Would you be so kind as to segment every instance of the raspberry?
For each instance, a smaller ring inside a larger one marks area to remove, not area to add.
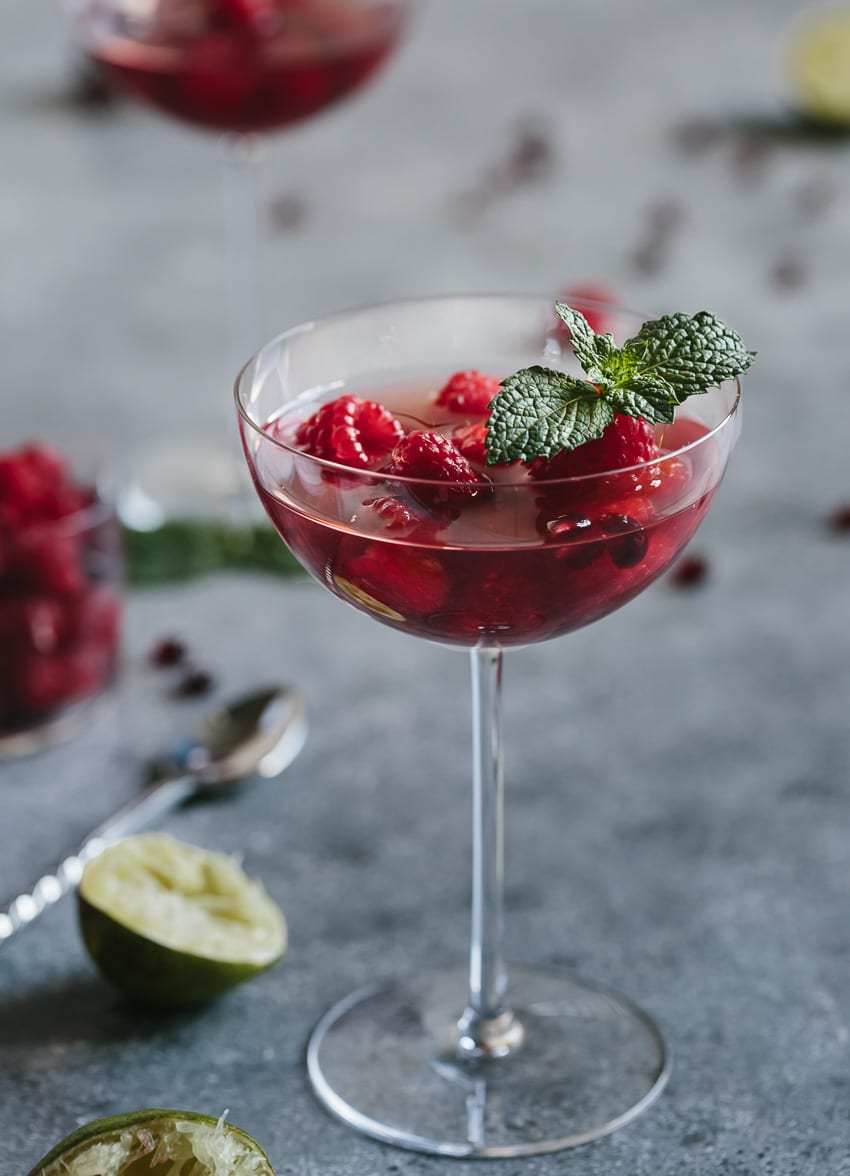
[[[365,500],[363,505],[375,511],[383,521],[388,530],[399,530],[408,528],[422,522],[422,516],[415,511],[399,498],[394,496],[384,496],[377,498]]]
[[[401,423],[382,405],[351,395],[343,395],[323,406],[297,429],[295,436],[296,443],[313,456],[357,468],[373,468],[391,452],[404,433]]]
[[[90,584],[82,594],[66,605],[66,622],[69,633],[69,640],[80,646],[85,645],[101,649],[108,655],[113,655],[118,645],[120,634],[121,606],[115,587],[105,584]]]
[[[562,290],[557,299],[580,311],[597,334],[613,333],[615,322],[614,317],[607,306],[585,306],[581,304],[586,300],[615,306],[619,301],[618,294],[600,283],[588,282],[574,285]],[[556,332],[569,340],[569,330],[560,318],[556,316]]]
[[[345,562],[339,570],[344,580],[363,592],[375,601],[405,617],[413,613],[428,616],[442,607],[446,600],[448,589],[446,574],[436,558],[413,547],[382,542],[369,545],[361,554]]]
[[[70,652],[51,655],[33,655],[20,658],[15,666],[15,688],[12,706],[19,720],[35,719],[73,701],[87,697],[100,687],[105,680],[109,666],[108,660],[102,652],[84,647]]]
[[[37,533],[21,536],[12,561],[10,577],[20,589],[50,595],[73,595],[84,590],[86,583],[85,571],[81,565],[78,536]]]
[[[274,4],[269,0],[218,0],[218,7],[223,19],[237,27],[260,34],[264,32],[271,32],[275,26],[277,15]]]
[[[483,565],[480,575],[470,576],[452,596],[449,618],[453,630],[462,635],[498,641],[502,637],[519,632],[530,634],[539,630],[544,622],[542,603],[542,586],[533,563],[518,567],[516,560],[506,559],[497,562],[491,554],[480,561]]]
[[[65,637],[65,617],[62,605],[49,597],[11,595],[7,597],[0,597],[0,644],[5,652],[21,649],[31,653],[46,654],[56,652]]]
[[[0,500],[9,511],[25,516],[30,514],[40,506],[43,496],[42,482],[36,470],[15,454],[0,458]]]
[[[384,470],[387,474],[415,478],[434,483],[448,483],[444,486],[435,485],[411,487],[411,493],[426,505],[433,508],[464,502],[478,496],[489,482],[476,472],[451,439],[439,433],[427,431],[415,431],[408,434],[396,445]]]
[[[452,439],[458,450],[468,461],[481,465],[486,465],[487,459],[486,441],[488,428],[486,422],[478,421],[457,427],[452,434]]]
[[[645,419],[618,414],[600,437],[585,443],[571,450],[563,450],[550,459],[537,458],[530,465],[531,478],[542,480],[573,477],[611,471],[653,460],[659,456],[652,427]]]
[[[454,373],[438,394],[435,403],[452,411],[472,415],[481,415],[487,412],[491,402],[501,388],[499,380],[477,370],[470,369]]]

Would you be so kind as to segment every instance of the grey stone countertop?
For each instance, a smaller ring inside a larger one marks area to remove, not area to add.
[[[692,549],[708,559],[707,581],[685,591],[666,576],[620,612],[563,640],[511,653],[506,670],[509,959],[565,966],[628,994],[660,1020],[675,1052],[674,1074],[661,1099],[632,1125],[582,1149],[500,1166],[506,1173],[647,1176],[850,1174],[850,728],[850,539],[827,525],[832,510],[849,499],[850,140],[814,134],[793,119],[779,57],[796,1],[567,0],[431,0],[384,78],[350,104],[269,143],[263,200],[265,332],[333,308],[407,294],[484,290],[554,291],[582,279],[604,280],[633,305],[664,310],[711,308],[736,327],[760,356],[745,386],[744,431],[722,490]],[[0,1176],[18,1176],[75,1125],[103,1114],[157,1104],[220,1113],[254,1134],[283,1175],[439,1172],[470,1165],[382,1147],[332,1120],[314,1101],[304,1075],[305,1038],[331,1002],[368,980],[462,958],[467,940],[469,849],[467,670],[464,657],[373,624],[306,581],[229,575],[129,594],[123,680],[112,713],[68,745],[0,769],[0,895],[12,895],[138,787],[145,758],[194,725],[209,700],[173,701],[168,676],[147,663],[155,639],[177,633],[217,678],[217,698],[276,677],[302,688],[313,722],[307,747],[278,784],[256,784],[224,803],[186,808],[165,823],[177,837],[240,854],[288,914],[292,945],[282,965],[195,1015],[144,1015],[119,1002],[88,964],[68,901],[0,949]],[[0,336],[3,342],[2,440],[53,431],[103,434],[121,458],[174,429],[231,430],[215,142],[123,103],[98,104],[71,85],[73,54],[58,4],[32,0],[0,10]]]

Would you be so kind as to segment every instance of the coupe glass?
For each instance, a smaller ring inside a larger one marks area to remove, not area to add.
[[[88,56],[119,90],[166,115],[198,129],[219,133],[226,232],[229,341],[232,368],[239,367],[261,342],[260,250],[257,188],[266,135],[308,120],[365,85],[390,57],[402,34],[411,0],[68,0],[78,41]],[[191,509],[237,504],[244,469],[238,455],[184,440],[154,450],[137,472],[137,486],[124,502],[134,524],[151,529],[169,512],[170,499],[187,501]]]
[[[485,494],[468,497],[469,486],[356,470],[308,455],[291,443],[296,423],[345,390],[396,406],[399,389],[408,389],[413,427],[445,426],[446,410],[423,408],[425,387],[433,394],[457,369],[478,368],[501,377],[535,362],[579,372],[566,337],[554,328],[551,304],[535,298],[492,296],[408,301],[352,311],[294,328],[271,341],[242,370],[235,389],[242,441],[257,490],[283,540],[312,575],[345,602],[400,631],[470,651],[473,713],[473,809],[472,926],[468,968],[422,971],[388,986],[369,987],[344,998],[322,1018],[309,1040],[308,1071],[317,1096],[335,1114],[367,1135],[408,1148],[447,1156],[508,1157],[555,1151],[605,1135],[633,1119],[657,1097],[669,1074],[663,1037],[648,1015],[622,997],[568,973],[524,967],[507,972],[503,954],[503,779],[500,722],[500,684],[504,649],[561,636],[622,606],[664,572],[694,533],[716,492],[738,431],[738,385],[735,381],[688,400],[676,422],[658,434],[662,457],[632,468],[552,481],[531,481],[524,466],[504,467]],[[642,319],[615,309],[578,305],[579,310],[605,312],[619,341],[635,333]]]

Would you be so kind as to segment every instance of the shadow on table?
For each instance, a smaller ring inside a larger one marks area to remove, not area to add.
[[[33,988],[25,994],[0,1003],[0,1041],[5,1045],[31,1047],[50,1044],[98,1043],[139,1039],[149,1041],[159,1035],[167,1034],[194,1021],[203,1010],[170,1011],[139,1006],[123,999],[96,977],[80,974],[62,982]]]

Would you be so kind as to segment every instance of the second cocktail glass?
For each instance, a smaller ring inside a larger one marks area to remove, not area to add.
[[[261,258],[263,254],[258,192],[265,138],[312,119],[348,98],[368,84],[388,61],[404,33],[412,0],[66,0],[80,47],[114,87],[151,108],[196,130],[218,133],[222,168],[229,348],[232,369],[242,364],[262,340]],[[203,444],[199,435],[157,445],[138,461],[133,492],[125,494],[121,512],[132,525],[151,530],[172,514],[242,515],[244,471],[239,455],[209,439]]]
[[[473,821],[472,926],[469,967],[434,970],[356,992],[327,1012],[308,1044],[308,1069],[315,1092],[331,1111],[367,1135],[408,1148],[447,1156],[504,1157],[550,1152],[589,1141],[629,1122],[655,1099],[667,1079],[669,1064],[663,1040],[652,1020],[628,1000],[572,975],[531,967],[506,970],[503,952],[503,781],[500,698],[503,650],[568,633],[617,609],[663,573],[694,533],[711,504],[738,432],[738,384],[732,381],[688,401],[672,425],[656,428],[656,457],[636,465],[565,478],[536,479],[525,466],[488,467],[493,480],[482,485],[400,475],[391,468],[355,469],[303,451],[304,428],[319,406],[348,393],[390,407],[398,430],[431,430],[474,446],[476,421],[435,403],[435,393],[453,372],[474,367],[501,377],[536,363],[579,373],[566,335],[553,329],[551,307],[541,299],[497,296],[409,301],[358,310],[294,328],[266,345],[241,373],[236,390],[242,440],[257,490],[283,539],[311,574],[337,596],[376,619],[410,634],[471,651],[473,719]],[[642,319],[611,308],[577,305],[575,309],[605,313],[616,336],[634,335]],[[375,437],[386,424],[371,410],[367,425]]]

